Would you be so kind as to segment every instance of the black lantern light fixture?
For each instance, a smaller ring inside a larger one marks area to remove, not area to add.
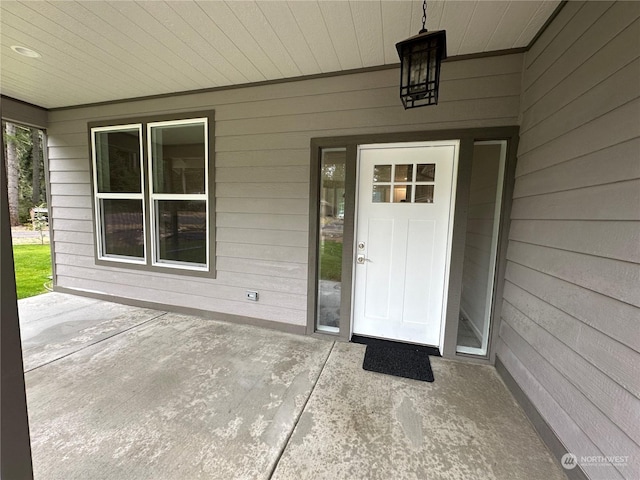
[[[424,0],[423,7],[422,28],[418,34],[396,44],[401,63],[401,75],[400,96],[405,109],[438,104],[438,97],[440,73],[442,60],[446,58],[446,31],[442,30],[430,32],[426,30],[426,0]]]

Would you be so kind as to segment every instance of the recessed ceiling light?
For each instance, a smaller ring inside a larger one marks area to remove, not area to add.
[[[22,46],[15,45],[10,48],[15,52],[21,55],[32,58],[40,58],[41,56],[39,53],[29,48]]]

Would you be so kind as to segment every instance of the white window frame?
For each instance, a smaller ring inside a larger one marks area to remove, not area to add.
[[[92,156],[95,215],[97,254],[99,260],[103,260],[117,262],[143,265],[147,263],[146,234],[146,215],[145,200],[143,150],[143,132],[141,123],[98,127],[91,128]],[[98,187],[98,179],[96,134],[104,132],[114,132],[138,129],[139,141],[139,149],[140,175],[141,189],[140,193],[100,193]],[[102,220],[103,216],[101,201],[105,199],[140,200],[142,205],[143,249],[143,258],[110,254],[104,252],[105,239]]]
[[[209,192],[209,174],[209,128],[207,116],[186,119],[152,122],[147,123],[148,178],[149,184],[149,205],[151,222],[150,226],[151,234],[151,265],[166,268],[199,271],[209,271],[210,257]],[[183,125],[199,124],[203,125],[205,153],[204,162],[204,194],[176,194],[154,193],[154,187],[153,166],[154,162],[153,155],[151,129],[157,127]],[[199,264],[159,259],[159,249],[158,220],[155,205],[156,200],[199,201],[205,201],[206,230],[205,234],[206,244],[206,264]]]

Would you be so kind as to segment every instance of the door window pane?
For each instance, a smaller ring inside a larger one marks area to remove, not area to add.
[[[141,186],[140,137],[138,128],[120,130],[95,132],[95,146],[97,189],[98,193],[141,193]]]
[[[418,164],[416,171],[416,181],[419,182],[423,181],[427,182],[431,182],[435,181],[435,164]]]
[[[206,265],[206,245],[207,241],[206,234],[206,201],[170,200],[157,200],[155,204],[157,227],[157,257],[159,261],[169,261],[189,263],[202,265]]]
[[[189,124],[151,126],[153,186],[154,193],[175,194],[205,194],[205,126],[203,122]]]
[[[391,182],[391,165],[374,165],[374,182]]]
[[[317,330],[327,332],[338,333],[340,325],[340,312],[342,276],[343,229],[344,225],[345,179],[346,153],[345,149],[326,149],[322,151],[320,170],[319,250],[318,255],[317,326]]]
[[[395,165],[395,175],[394,177],[396,182],[411,182],[413,179],[413,163],[408,165]]]
[[[399,186],[397,184],[394,188],[394,203],[411,203],[411,199],[412,187],[411,185],[403,185]]]
[[[373,188],[372,199],[373,203],[390,203],[390,198],[391,186],[387,185],[374,185]]]
[[[102,251],[104,255],[114,255],[139,258],[144,258],[143,206],[141,200],[117,199],[100,199],[102,239]]]
[[[416,185],[415,203],[433,203],[434,195],[434,185]]]

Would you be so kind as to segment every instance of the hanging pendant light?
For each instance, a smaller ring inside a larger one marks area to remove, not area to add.
[[[437,104],[441,64],[442,60],[446,58],[446,31],[442,30],[430,32],[426,30],[426,0],[424,0],[423,7],[422,28],[418,34],[396,44],[401,63],[401,75],[400,96],[405,109]]]

